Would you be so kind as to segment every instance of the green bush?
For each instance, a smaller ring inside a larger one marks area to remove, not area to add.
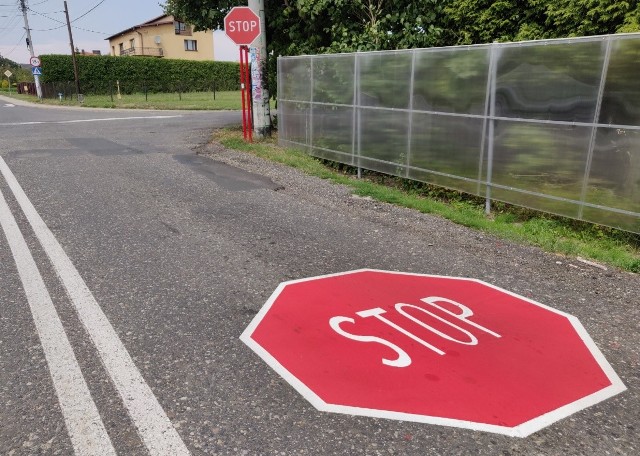
[[[239,90],[239,64],[234,62],[196,61],[142,57],[77,56],[79,77],[82,94],[107,94],[114,90],[116,81],[119,81],[121,91],[127,93],[144,90],[151,92],[186,91],[202,91],[211,90],[215,84],[215,90],[226,91]],[[43,77],[42,83],[60,83],[74,80],[72,59],[70,55],[41,55]]]

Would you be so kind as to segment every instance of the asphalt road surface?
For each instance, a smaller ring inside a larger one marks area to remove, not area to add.
[[[24,106],[0,97],[0,392],[0,455],[96,454],[151,455],[210,454],[285,455],[355,454],[406,455],[476,454],[595,455],[640,453],[640,280],[638,275],[598,267],[494,238],[434,217],[356,197],[345,188],[302,175],[297,171],[206,143],[213,128],[240,122],[238,112],[173,112],[71,109]],[[281,282],[363,268],[477,278],[576,316],[628,389],[523,438],[446,426],[318,411],[238,338]]]

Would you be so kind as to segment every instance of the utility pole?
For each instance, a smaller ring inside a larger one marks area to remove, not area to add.
[[[269,94],[266,86],[267,58],[265,15],[264,0],[248,0],[248,6],[259,17],[261,33],[250,48],[251,70],[251,75],[253,92],[252,97],[254,134],[259,138],[263,138],[271,134],[271,124],[269,98]]]
[[[71,52],[74,71],[74,77],[76,89],[77,100],[79,101],[80,89],[77,61],[76,58],[75,50],[71,28],[67,4],[66,0],[64,2],[64,9],[70,42]]]
[[[26,0],[20,0],[20,5],[23,15],[25,24],[25,28],[27,37],[27,46],[29,50],[32,57],[35,57],[35,53],[34,53],[30,30],[28,23]],[[37,94],[38,98],[42,99],[42,89],[40,83],[39,75],[34,75]]]

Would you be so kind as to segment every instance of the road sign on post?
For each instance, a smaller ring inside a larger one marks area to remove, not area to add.
[[[242,103],[243,135],[245,139],[252,140],[251,130],[252,124],[251,73],[249,63],[249,50],[247,46],[253,42],[261,33],[260,21],[258,16],[248,7],[235,7],[224,17],[224,28],[227,35],[234,43],[240,46],[240,78]]]
[[[227,36],[237,45],[249,45],[258,37],[261,32],[259,17],[248,7],[235,7],[224,17],[224,29]]]
[[[256,133],[260,137],[270,134],[271,124],[269,110],[269,96],[268,91],[264,84],[264,77],[266,57],[266,41],[264,35],[264,5],[262,1],[249,1],[249,7],[235,7],[224,17],[224,28],[227,35],[234,43],[240,46],[241,63],[242,67],[243,52],[242,47],[250,45],[255,42],[254,47],[248,48],[250,59],[247,63],[249,78],[245,80],[242,96],[245,101],[245,95],[249,102],[246,106],[251,108],[250,118]],[[245,76],[241,74],[241,79]],[[245,122],[242,127],[246,127]]]
[[[277,289],[240,338],[319,410],[452,426],[524,437],[576,412],[621,392],[626,388],[576,317],[478,280],[371,270],[360,270],[282,283]]]

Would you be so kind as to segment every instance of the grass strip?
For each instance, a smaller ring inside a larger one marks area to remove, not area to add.
[[[456,223],[488,233],[504,239],[537,246],[546,251],[573,257],[580,257],[635,273],[640,273],[640,235],[602,226],[547,214],[502,203],[495,202],[493,212],[488,217],[484,212],[484,200],[458,192],[377,173],[365,172],[362,179],[355,179],[352,168],[314,158],[301,151],[278,146],[275,137],[252,143],[243,141],[241,129],[227,128],[215,132],[212,139],[231,149],[247,152],[266,159],[299,169],[307,174],[351,187],[354,194],[444,217]]]
[[[214,100],[213,92],[155,93],[145,93],[122,94],[120,100],[115,93],[112,100],[111,95],[85,95],[83,103],[78,103],[75,97],[61,100],[49,98],[38,99],[32,95],[2,92],[3,95],[24,101],[40,104],[63,106],[77,106],[99,108],[140,109],[175,110],[241,110],[241,97],[239,91],[216,92]]]

